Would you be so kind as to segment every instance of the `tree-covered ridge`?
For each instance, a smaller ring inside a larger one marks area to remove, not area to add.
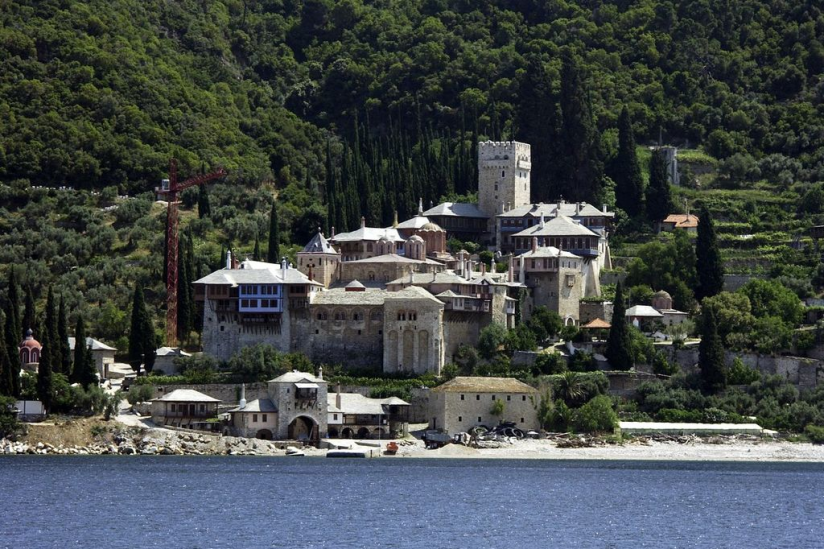
[[[518,115],[538,64],[547,76],[549,94],[562,95],[560,80],[564,47],[579,60],[588,104],[600,132],[614,127],[622,106],[628,107],[639,143],[657,139],[703,145],[715,156],[780,154],[800,159],[806,179],[817,179],[823,170],[820,73],[824,67],[824,16],[816,3],[749,0],[738,2],[689,1],[537,2],[526,0],[504,4],[458,0],[359,0],[96,1],[49,0],[5,3],[0,8],[0,176],[6,181],[25,177],[35,184],[93,187],[114,184],[146,189],[164,175],[169,155],[180,157],[184,171],[220,163],[239,181],[315,182],[320,191],[325,180],[323,128],[352,140],[356,112],[370,131],[388,135],[393,120],[417,142],[425,129],[467,139],[476,125],[481,136],[496,138],[519,136]],[[616,145],[613,132],[604,139],[607,149]]]

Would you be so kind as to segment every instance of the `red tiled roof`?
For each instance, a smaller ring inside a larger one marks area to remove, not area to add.
[[[698,224],[698,217],[691,214],[669,214],[662,222],[668,224],[673,224],[675,228],[697,228]]]

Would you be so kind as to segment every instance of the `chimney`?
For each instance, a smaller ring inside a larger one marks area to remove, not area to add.
[[[237,269],[238,267],[238,262],[236,257],[233,253],[231,267],[233,269]]]
[[[308,277],[310,281],[312,281],[314,280],[313,273],[313,266],[310,264],[308,268]]]
[[[241,394],[239,404],[239,409],[245,409],[245,408],[247,404],[245,393],[245,383],[243,383],[241,389]]]
[[[319,380],[323,380],[323,369],[322,364],[320,367],[319,365],[317,379]]]
[[[545,225],[544,213],[541,213],[540,222],[540,229],[544,229]]]
[[[281,267],[282,271],[286,271],[288,268],[288,262],[286,257],[284,256],[282,259],[281,263]]]
[[[421,216],[423,215],[423,206],[422,197],[419,197],[418,210],[418,215]]]
[[[607,204],[603,203],[605,204],[602,205],[603,213],[607,213],[608,212],[607,208]]]
[[[518,258],[520,259],[519,269],[519,283],[524,284],[525,282],[525,262],[524,255],[522,255]]]
[[[361,228],[365,228],[365,222],[366,224],[365,218],[363,215],[361,218]]]
[[[411,286],[414,282],[414,271],[411,266],[409,270],[409,283]]]
[[[226,269],[232,269],[232,254],[231,250],[227,250],[226,259]]]
[[[536,252],[538,247],[538,241],[537,237],[533,237],[532,240],[532,252]]]
[[[581,202],[577,202],[576,205],[575,216],[579,215],[581,210]]]
[[[333,225],[331,228],[331,238],[334,239],[335,235],[335,228]]]
[[[486,273],[487,266],[485,262],[481,262],[481,275],[485,277]]]
[[[512,253],[509,254],[508,265],[508,274],[507,281],[511,284],[514,280],[514,264],[513,257]]]
[[[341,386],[339,382],[336,386],[336,393],[335,406],[340,410],[342,406],[341,391]]]
[[[396,228],[398,225],[399,224],[398,219],[398,214],[397,210],[394,210],[393,224],[393,228]]]

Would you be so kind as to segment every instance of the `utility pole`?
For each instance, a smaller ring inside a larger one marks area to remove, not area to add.
[[[208,182],[225,176],[227,173],[222,167],[211,173],[199,175],[178,183],[177,178],[177,160],[170,158],[169,179],[164,179],[160,188],[156,188],[159,200],[163,195],[168,204],[167,211],[166,244],[167,255],[166,259],[167,273],[166,287],[167,291],[166,332],[166,345],[172,348],[177,344],[178,271],[178,193],[190,187],[202,185]]]

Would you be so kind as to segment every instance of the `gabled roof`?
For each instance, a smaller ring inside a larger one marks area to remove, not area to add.
[[[560,250],[558,248],[550,246],[540,246],[534,251],[531,249],[524,253],[516,257],[516,259],[521,257],[528,258],[559,258],[557,257],[575,258],[580,259],[580,256],[578,256],[569,252]]]
[[[692,214],[670,214],[662,221],[667,224],[673,224],[675,228],[697,228],[699,221],[699,217]]]
[[[400,236],[395,228],[383,228],[361,227],[354,231],[344,233],[340,233],[332,237],[330,240],[335,243],[346,242],[371,241],[377,241],[383,238],[396,242],[404,242],[404,239]]]
[[[222,402],[220,400],[191,389],[177,389],[161,397],[152,399],[152,402],[156,401],[171,402],[205,402],[209,403],[214,402]]]
[[[266,398],[267,399],[257,399],[247,403],[245,407],[241,409],[239,406],[230,410],[229,413],[274,413],[278,412],[277,408],[270,399]]]
[[[87,347],[91,346],[91,351],[116,351],[117,349],[109,346],[97,340],[90,337],[86,337],[86,343]],[[72,351],[75,349],[75,337],[68,337],[69,346]]]
[[[433,392],[470,393],[537,393],[536,389],[514,378],[488,377],[477,377],[459,376],[439,386],[432,389]]]
[[[367,289],[363,291],[346,291],[345,288],[337,288],[315,293],[311,303],[312,306],[333,306],[337,305],[350,306],[376,306],[383,305],[384,300],[388,293],[384,290],[378,289]]]
[[[393,254],[385,254],[347,262],[349,264],[379,263],[391,263],[414,264],[419,264],[426,263],[426,261],[417,260],[409,258],[392,253]]]
[[[358,393],[329,393],[327,399],[328,412],[338,412],[350,415],[382,415],[386,413],[384,409],[385,405],[408,405],[410,404],[397,397],[392,397],[384,399],[377,399],[367,397]],[[342,404],[338,408],[336,403],[339,395]]]
[[[424,212],[424,216],[436,216],[459,217],[479,218],[488,219],[488,216],[481,212],[476,204],[445,202],[434,207]]]
[[[420,229],[425,225],[430,222],[428,218],[424,216],[418,215],[399,224],[393,228],[398,229]]]
[[[189,357],[193,355],[184,351],[178,348],[172,348],[164,346],[157,349],[156,352],[156,356],[161,357],[168,356],[185,357]]]
[[[640,317],[659,318],[663,316],[661,313],[652,307],[647,305],[636,305],[626,310],[625,316],[632,317]]]
[[[394,292],[387,292],[385,300],[424,300],[436,303],[439,305],[443,306],[443,302],[439,300],[429,292],[423,288],[416,286],[409,286],[401,290]]]
[[[319,282],[313,281],[294,267],[289,267],[285,270],[278,264],[246,260],[240,264],[240,269],[220,269],[194,282],[194,284],[227,285],[234,287],[244,284],[301,284],[323,286]]]
[[[611,324],[599,318],[597,318],[582,326],[581,328],[590,329],[607,329],[611,328]]]
[[[557,212],[564,216],[573,217],[603,217],[614,218],[614,212],[605,212],[586,202],[576,203],[560,202],[560,210],[557,203],[546,203],[530,204],[518,207],[498,215],[495,217],[506,218],[515,218],[530,217],[539,218],[542,214],[546,217],[555,216]]]
[[[451,290],[447,290],[436,295],[436,297],[441,298],[451,298],[462,297]]]
[[[545,219],[544,225],[537,224],[512,235],[514,237],[551,236],[582,236],[599,237],[596,233],[567,216],[561,215],[549,219]]]
[[[447,270],[433,274],[431,273],[412,273],[412,285],[441,284],[469,284],[469,281],[458,275],[452,271]],[[409,275],[405,275],[390,282],[386,285],[408,284],[410,280]]]
[[[339,254],[329,243],[320,231],[315,234],[315,235],[303,249],[301,253],[314,253],[335,254]]]
[[[294,371],[285,373],[269,381],[269,382],[294,383],[306,382],[313,383],[327,383],[322,379],[317,377],[312,374],[293,370]]]

